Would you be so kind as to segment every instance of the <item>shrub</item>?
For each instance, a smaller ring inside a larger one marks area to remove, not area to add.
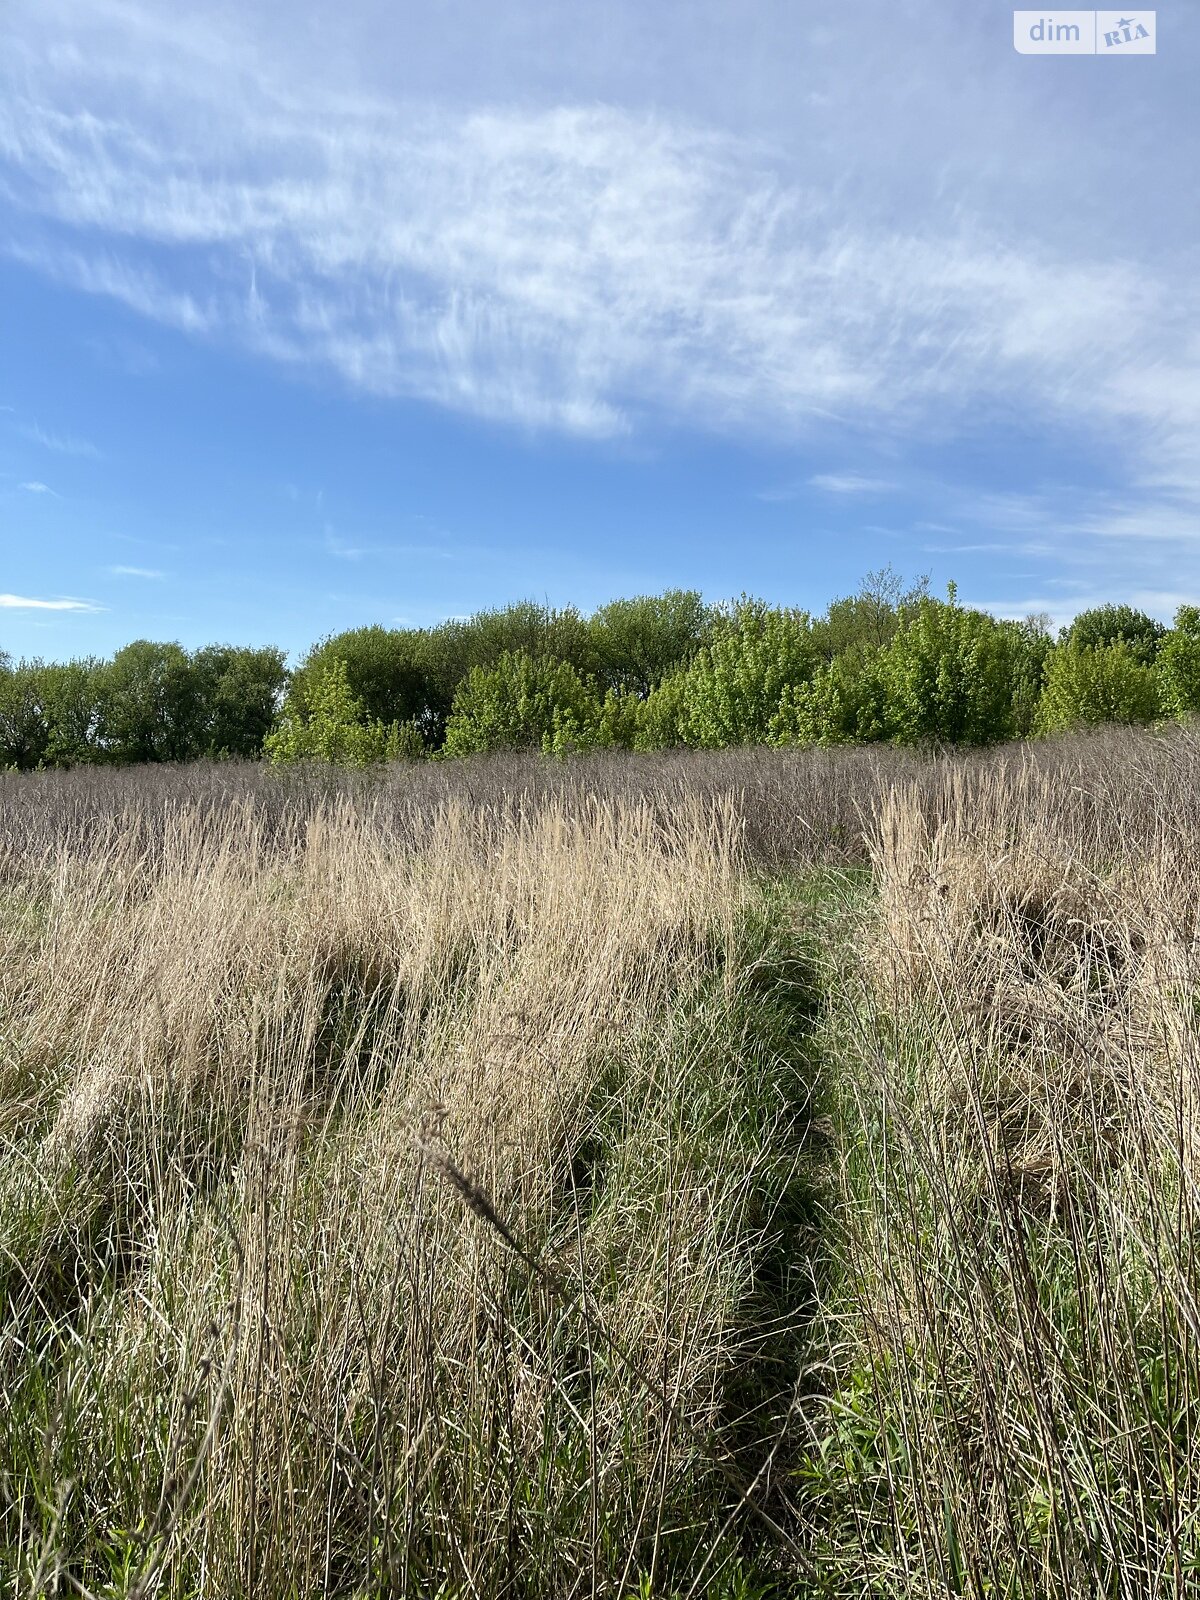
[[[878,652],[852,652],[819,666],[810,681],[786,687],[769,729],[769,741],[775,745],[826,746],[870,742],[888,738],[891,730],[885,685],[881,676]]]
[[[633,747],[645,751],[668,749],[688,744],[687,688],[688,676],[686,670],[680,670],[668,676],[639,704]]]
[[[829,660],[846,653],[872,652],[886,646],[894,636],[906,611],[914,607],[928,594],[928,582],[924,577],[905,590],[903,579],[889,565],[867,574],[856,594],[832,601],[824,615],[813,622],[813,638],[819,653]]]
[[[443,752],[452,757],[493,751],[532,748],[554,749],[556,738],[564,749],[574,737],[583,740],[599,721],[602,707],[595,690],[569,663],[546,657],[534,658],[522,652],[504,652],[493,668],[474,667],[455,695]]]
[[[1014,625],[1000,622],[986,613],[958,606],[953,585],[946,603],[925,597],[905,617],[895,637],[880,658],[881,679],[887,696],[888,717],[896,742],[914,744],[936,739],[958,744],[980,745],[1012,738],[1017,731],[1018,688],[1028,668],[1030,646]]]
[[[717,624],[712,642],[701,651],[681,679],[680,741],[704,749],[767,742],[784,691],[810,678],[817,664],[809,616],[803,612],[770,608],[760,602],[743,600]]]
[[[713,615],[697,591],[670,590],[659,596],[643,596],[616,600],[596,610],[591,619],[599,676],[605,686],[647,697],[672,670],[691,662],[709,635]]]
[[[414,725],[366,719],[361,702],[350,691],[346,663],[335,658],[308,687],[306,715],[294,703],[286,709],[279,728],[265,739],[264,752],[275,765],[310,760],[352,767],[363,767],[421,755],[425,747]]]
[[[610,688],[602,700],[555,709],[552,730],[541,740],[544,753],[560,756],[583,751],[634,747],[638,737],[643,703],[634,693],[618,693]]]
[[[1133,659],[1141,665],[1153,665],[1167,631],[1163,624],[1141,611],[1125,604],[1111,604],[1087,610],[1079,614],[1068,629],[1063,630],[1063,642],[1082,648],[1097,648],[1121,642],[1126,644]]]
[[[451,619],[426,632],[424,645],[431,683],[450,708],[456,694],[474,668],[495,669],[504,655],[523,655],[535,660],[547,658],[568,663],[586,680],[596,675],[600,667],[594,625],[573,606],[558,609],[530,600],[479,612],[469,617]]]
[[[1173,630],[1166,635],[1159,652],[1158,663],[1163,710],[1165,714],[1179,718],[1200,713],[1200,607],[1184,606],[1177,611]]]
[[[1094,648],[1068,644],[1058,646],[1047,656],[1044,687],[1037,715],[1037,730],[1046,733],[1107,723],[1141,724],[1152,722],[1160,713],[1159,681],[1154,668],[1141,663],[1124,640]]]
[[[453,691],[439,681],[428,636],[417,630],[399,630],[373,625],[333,635],[316,644],[294,674],[290,694],[294,705],[305,715],[311,687],[336,660],[344,663],[349,691],[361,705],[364,718],[369,721],[415,723],[430,742],[436,742],[442,734]]]

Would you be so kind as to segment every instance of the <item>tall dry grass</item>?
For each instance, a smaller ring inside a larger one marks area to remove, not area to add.
[[[284,771],[249,763],[196,764],[181,767],[95,768],[21,775],[0,773],[0,876],[16,862],[66,840],[81,849],[116,822],[151,848],[160,846],[174,816],[186,810],[201,826],[223,831],[227,812],[251,810],[267,837],[289,845],[298,821],[343,801],[401,844],[413,841],[437,809],[453,802],[512,820],[528,809],[553,800],[571,814],[583,815],[596,802],[648,808],[667,822],[678,806],[714,807],[732,797],[747,858],[773,871],[868,864],[868,833],[898,785],[934,824],[943,816],[954,775],[973,786],[1028,766],[1052,781],[1054,823],[1070,838],[1111,854],[1161,812],[1189,809],[1200,782],[1200,728],[1173,728],[1161,733],[1139,728],[1114,728],[974,752],[900,750],[877,746],[798,750],[738,749],[655,753],[601,752],[556,761],[529,752],[395,765],[381,773],[355,774],[319,766]]]
[[[212,1595],[623,1593],[683,1565],[716,1581],[732,1557],[714,1533],[765,1511],[726,1459],[727,1384],[755,1330],[742,1316],[780,1179],[779,1106],[748,1073],[746,1039],[731,1021],[747,969],[736,831],[728,808],[685,807],[668,820],[642,807],[546,803],[511,818],[445,805],[414,822],[404,845],[345,802],[296,814],[290,833],[233,804],[215,822],[181,808],[148,833],[109,819],[84,846],[72,834],[10,864],[1,925],[0,1206],[3,1545],[10,1592]]]
[[[806,1464],[844,1574],[874,1594],[1180,1596],[1193,1592],[1200,1566],[1200,1278],[1196,1253],[1200,1168],[1200,795],[1142,788],[1136,768],[1107,778],[1126,787],[1125,809],[1106,813],[1102,790],[1084,806],[1028,764],[980,783],[950,774],[936,821],[903,789],[883,806],[873,848],[878,904],[841,993],[843,1166],[838,1190],[845,1270],[837,1302],[840,1381],[821,1416],[824,1435]]]
[[[1136,730],[967,756],[866,751],[444,764],[363,780],[225,767],[0,779],[0,1576],[13,1596],[594,1596],[1164,1597],[1190,1595],[1200,1572],[1200,1285],[1195,1244],[1200,1151],[1200,738],[1186,728],[1161,737]]]

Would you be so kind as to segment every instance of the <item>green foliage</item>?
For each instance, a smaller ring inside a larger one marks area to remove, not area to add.
[[[1141,662],[1123,639],[1115,643],[1092,648],[1068,643],[1054,648],[1046,659],[1045,684],[1037,716],[1037,730],[1046,733],[1107,723],[1151,723],[1160,713],[1159,681],[1154,668]]]
[[[179,761],[208,757],[256,755],[273,720],[287,675],[281,650],[210,646],[190,655],[178,644],[141,640],[122,648],[108,663],[93,669],[98,693],[94,745],[100,758],[121,763]]]
[[[451,618],[425,634],[430,675],[450,699],[475,667],[489,669],[496,666],[504,655],[524,655],[532,659],[546,658],[570,663],[581,676],[594,675],[599,665],[593,628],[575,607],[556,609],[528,599],[502,608],[481,611],[468,618]]]
[[[712,608],[693,590],[613,600],[590,615],[529,600],[421,629],[356,628],[318,641],[289,679],[281,650],[211,646],[190,654],[178,644],[136,640],[108,661],[13,663],[0,651],[0,765],[25,769],[90,761],[122,763],[257,757],[278,720],[272,759],[316,759],[327,746],[349,761],[389,759],[388,752],[459,755],[501,748],[540,748],[557,755],[590,749],[849,744],[867,742],[981,744],[1109,718],[1125,721],[1200,713],[1200,608],[1182,608],[1172,631],[1130,606],[1105,606],[1083,613],[1053,646],[1045,617],[1012,623],[929,596],[925,579],[907,587],[889,567],[868,575],[856,593],[833,601],[821,617],[751,598]],[[351,707],[330,704],[331,684],[343,685]],[[1119,647],[1125,654],[1085,662],[1081,655]],[[1043,687],[1052,662],[1054,681],[1043,704]],[[1144,673],[1157,671],[1155,694]]]
[[[668,676],[640,703],[633,743],[635,748],[642,750],[659,750],[684,745],[687,741],[687,701],[688,675],[686,670],[680,670]]]
[[[81,758],[95,723],[94,665],[89,663],[49,664],[37,660],[20,662],[16,667],[0,666],[0,766],[27,770],[43,766],[68,765]]]
[[[61,663],[37,663],[37,671],[47,728],[47,741],[43,760],[47,766],[67,767],[91,760],[94,748],[99,716],[99,696],[102,662],[93,658]]]
[[[429,636],[418,630],[392,630],[375,624],[331,636],[315,645],[293,675],[289,696],[293,708],[302,716],[307,716],[313,689],[336,661],[343,664],[350,693],[360,703],[362,716],[369,721],[411,723],[439,738],[452,697],[437,680]]]
[[[1140,665],[1153,665],[1167,631],[1164,625],[1143,612],[1125,604],[1109,604],[1087,610],[1079,614],[1070,626],[1062,631],[1061,641],[1080,649],[1095,649],[1124,641],[1132,659]]]
[[[1011,738],[1017,733],[1020,690],[1029,670],[1031,645],[1016,625],[999,622],[987,613],[958,606],[953,585],[946,603],[927,597],[905,613],[895,637],[879,660],[894,740],[912,745],[935,739],[957,744],[979,745]]]
[[[213,646],[189,655],[179,646],[137,641],[106,663],[93,659],[59,663],[27,661],[0,675],[0,763],[24,769],[92,762],[184,761],[201,756],[256,756],[273,721],[286,674],[282,651]]]
[[[889,566],[867,574],[857,594],[833,601],[824,616],[813,623],[813,643],[819,654],[828,660],[847,653],[863,654],[882,649],[894,637],[904,612],[916,606],[928,593],[927,579],[923,579],[906,589],[902,579]]]
[[[187,652],[178,644],[138,640],[120,649],[100,671],[98,745],[109,758],[126,763],[190,760],[200,754],[201,696]]]
[[[288,676],[283,652],[276,648],[240,648],[228,646],[209,646],[194,653],[190,661],[196,678],[200,713],[195,737],[201,753],[212,758],[250,758],[258,755],[274,722]]]
[[[273,764],[290,764],[302,761],[319,761],[348,767],[365,767],[421,754],[425,746],[413,724],[385,723],[367,718],[362,702],[351,692],[346,662],[335,658],[308,684],[305,711],[293,706],[285,711],[278,729],[265,738],[264,753]]]
[[[778,745],[827,746],[883,740],[891,736],[887,691],[881,671],[879,651],[856,651],[820,665],[810,681],[786,688],[769,728],[770,743]]]
[[[1004,627],[1013,631],[1016,637],[1016,651],[1013,661],[1013,701],[1014,733],[1017,738],[1028,738],[1035,730],[1044,682],[1046,661],[1054,647],[1050,631],[1049,617],[1043,615],[1033,615],[1021,621],[1004,623]]]
[[[608,687],[646,697],[673,670],[690,662],[711,632],[712,614],[697,591],[670,590],[659,596],[640,596],[630,599],[618,599],[598,609],[590,619],[599,679]]]
[[[586,750],[620,748],[634,748],[638,742],[644,704],[634,693],[609,690],[598,704],[595,699],[556,709],[550,734],[543,735],[542,748],[545,753],[562,756]]]
[[[805,612],[771,608],[758,601],[744,599],[715,623],[711,642],[702,648],[682,678],[681,741],[699,748],[714,748],[766,742],[785,690],[809,680],[817,665],[809,616]]]
[[[1177,611],[1174,628],[1165,637],[1159,651],[1158,663],[1163,713],[1179,718],[1200,713],[1200,607],[1184,606]]]
[[[0,767],[24,769],[38,765],[45,753],[46,729],[38,697],[35,693],[30,664],[22,663],[14,670],[5,663],[0,667]]]
[[[548,657],[505,651],[493,667],[474,667],[456,694],[446,732],[444,753],[452,757],[506,749],[543,748],[549,752],[585,746],[590,742],[589,731],[599,727],[603,706],[593,686],[582,678],[570,663]]]

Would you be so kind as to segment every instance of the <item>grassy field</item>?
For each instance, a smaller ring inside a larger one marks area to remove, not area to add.
[[[436,1597],[1188,1596],[1200,1575],[1200,1274],[1195,1245],[1200,1142],[1200,736],[1121,732],[961,758],[867,751],[476,760],[353,778],[227,766],[0,776],[0,1580],[11,1596]]]

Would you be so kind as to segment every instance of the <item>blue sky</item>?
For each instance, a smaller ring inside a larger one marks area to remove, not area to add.
[[[193,0],[6,0],[0,32],[0,649],[49,658],[108,651],[134,637],[279,643],[296,653],[321,634],[373,621],[421,624],[530,595],[590,608],[614,596],[688,585],[716,600],[746,590],[815,609],[885,562],[1008,615],[1047,610],[1057,622],[1096,601],[1129,598],[1162,616],[1200,597],[1200,246],[1197,224],[1199,9],[1159,8],[1157,56],[1124,60],[1016,55],[1010,8],[950,0],[847,0],[827,8],[782,1],[427,0],[421,7],[378,0]]]

